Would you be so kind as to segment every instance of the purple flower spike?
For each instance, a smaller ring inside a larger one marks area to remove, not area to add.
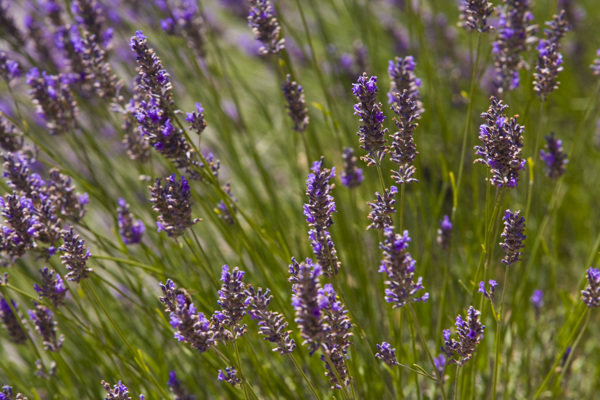
[[[194,400],[194,396],[188,394],[181,383],[177,378],[175,371],[170,371],[169,375],[169,379],[167,383],[171,391],[174,395],[175,400]]]
[[[494,280],[489,280],[490,290],[486,290],[485,286],[485,282],[481,281],[479,284],[479,288],[478,292],[481,293],[492,302],[494,301],[494,297],[495,287],[499,284]]]
[[[590,267],[587,271],[587,275],[588,285],[585,290],[580,291],[582,295],[581,299],[589,308],[596,307],[600,307],[600,270],[595,268]]]
[[[46,267],[39,271],[42,273],[42,286],[35,284],[33,285],[35,290],[39,295],[39,299],[46,298],[51,301],[54,307],[57,307],[64,304],[64,300],[66,295],[67,289],[62,278],[57,272],[50,270]]]
[[[438,236],[437,237],[437,242],[442,250],[447,250],[450,246],[451,235],[452,229],[452,224],[448,215],[445,215],[440,223],[440,227],[437,231]]]
[[[173,174],[166,179],[166,185],[162,186],[161,179],[157,178],[155,182],[154,186],[150,186],[151,192],[151,201],[153,205],[152,209],[159,214],[157,224],[159,231],[164,230],[171,237],[177,238],[183,234],[186,229],[197,223],[201,219],[191,219],[191,192],[188,182],[182,174],[180,183],[176,179],[176,174]]]
[[[306,180],[308,203],[304,204],[304,214],[309,225],[309,235],[317,261],[323,268],[324,275],[330,277],[338,273],[340,266],[340,262],[338,261],[337,252],[327,229],[333,224],[331,216],[336,210],[334,199],[330,191],[336,186],[329,183],[330,179],[335,177],[335,168],[329,169],[323,167],[323,156],[320,161],[314,162],[311,171]]]
[[[381,360],[390,366],[394,366],[398,364],[396,353],[396,349],[392,349],[390,344],[384,341],[381,345],[377,344],[377,348],[379,353],[375,354],[375,357]]]
[[[118,202],[119,206],[117,210],[118,214],[118,222],[119,232],[124,244],[128,245],[140,243],[144,232],[145,232],[145,226],[141,220],[134,221],[134,217],[129,209],[129,205],[124,199],[120,198]]]
[[[34,301],[34,310],[29,310],[29,315],[31,320],[35,325],[36,330],[43,340],[44,348],[49,351],[55,352],[59,351],[64,340],[64,335],[57,336],[56,323],[53,319],[53,314],[49,308]]]
[[[509,266],[521,260],[522,252],[520,251],[524,246],[523,242],[527,236],[523,234],[525,230],[525,218],[520,215],[520,211],[512,212],[510,210],[506,210],[503,218],[505,227],[501,237],[505,240],[500,245],[506,254],[502,261],[505,265]]]
[[[78,283],[83,279],[88,278],[93,269],[86,267],[87,261],[91,256],[90,249],[85,247],[85,242],[79,239],[79,235],[75,235],[71,226],[68,231],[64,230],[62,234],[64,241],[63,245],[58,249],[64,254],[60,257],[63,263],[69,271],[65,276],[66,279]]]
[[[292,129],[298,132],[303,132],[305,131],[309,121],[308,112],[305,101],[302,87],[296,82],[291,80],[291,76],[288,74],[286,78],[286,82],[282,85],[282,90],[287,103],[286,107],[288,110],[288,114],[294,124]]]
[[[429,298],[429,294],[417,295],[419,291],[424,289],[421,277],[414,283],[414,272],[416,262],[406,250],[411,239],[408,235],[408,231],[404,231],[402,235],[394,233],[394,227],[388,227],[384,229],[384,242],[379,244],[383,252],[383,259],[379,271],[387,273],[388,279],[384,282],[387,288],[385,291],[385,298],[388,303],[392,303],[393,308],[398,308],[403,306],[410,302],[424,302]]]
[[[131,400],[129,389],[120,381],[115,385],[111,388],[110,384],[102,380],[101,383],[107,393],[105,400]],[[144,400],[145,399],[144,395],[140,395],[140,400]]]
[[[188,122],[191,129],[195,131],[199,135],[206,129],[207,124],[204,118],[204,110],[201,103],[195,102],[196,112],[188,113],[186,115],[186,122]]]
[[[416,77],[414,71],[416,64],[413,56],[407,56],[403,58],[396,57],[394,60],[389,60],[388,65],[388,72],[391,82],[391,88],[388,94],[388,104],[399,103],[398,97],[403,94],[405,90],[407,92],[403,101],[411,107],[414,102],[415,106],[412,112],[417,115],[424,113],[423,105],[420,99],[419,88],[422,83],[420,79]]]
[[[248,17],[248,24],[254,33],[255,39],[261,43],[259,50],[260,55],[276,54],[285,48],[285,39],[279,39],[281,31],[277,18],[275,16],[275,10],[270,0],[249,0],[251,8]]]
[[[416,122],[420,117],[417,102],[410,99],[410,92],[405,89],[401,92],[394,92],[396,96],[391,108],[397,116],[393,120],[398,130],[391,136],[392,142],[387,151],[390,155],[390,159],[394,162],[400,165],[398,171],[392,170],[392,177],[398,185],[413,182],[418,182],[418,180],[412,177],[416,170],[413,164],[418,152],[413,137],[414,131],[418,125]]]
[[[13,60],[9,59],[7,54],[4,52],[0,52],[0,76],[8,83],[13,80],[21,76],[21,70],[19,64]]]
[[[246,325],[239,326],[239,323],[246,313],[247,303],[247,296],[245,292],[246,285],[242,280],[245,273],[236,267],[230,272],[229,266],[225,265],[222,268],[222,273],[221,280],[223,283],[222,288],[218,291],[219,299],[217,303],[223,308],[222,315],[223,317],[221,321],[223,325],[233,329],[235,333],[234,338],[241,337],[246,331]]]
[[[10,299],[10,306],[6,299],[0,297],[0,319],[5,328],[9,338],[14,344],[23,344],[27,342],[28,338],[19,321],[21,318],[18,311],[18,306],[16,302]]]
[[[479,139],[483,142],[482,146],[475,146],[476,154],[481,157],[474,162],[480,163],[489,168],[492,176],[488,181],[493,185],[499,187],[507,186],[514,189],[517,185],[519,173],[525,167],[525,159],[521,158],[524,128],[517,123],[518,114],[509,120],[503,112],[508,106],[493,96],[491,96],[491,105],[486,113],[482,113],[481,117],[485,119],[486,123],[481,125]]]
[[[366,73],[358,78],[357,83],[353,84],[353,93],[357,98],[358,102],[354,107],[354,114],[359,116],[361,124],[357,134],[362,148],[368,153],[360,158],[368,164],[366,165],[380,164],[384,157],[386,152],[385,139],[385,135],[388,129],[384,129],[382,123],[386,119],[381,110],[381,103],[376,102],[378,89],[376,85],[377,77],[368,77]]]
[[[485,327],[480,323],[480,312],[471,306],[467,312],[467,319],[465,322],[460,315],[457,317],[456,332],[458,336],[458,340],[450,338],[450,330],[444,330],[444,345],[441,349],[447,358],[446,364],[457,364],[462,367],[471,359],[476,349],[483,337]]]
[[[461,15],[460,17],[462,21],[461,25],[468,31],[476,31],[482,33],[488,32],[495,27],[488,25],[487,20],[494,11],[494,8],[492,4],[486,0],[463,0],[462,4],[460,7]]]
[[[340,178],[344,185],[351,189],[359,186],[364,178],[363,174],[362,169],[357,168],[356,163],[357,158],[354,154],[354,149],[349,147],[344,149],[342,156],[343,158],[343,163],[344,167]]]
[[[566,19],[566,15],[563,9],[558,16],[554,16],[552,21],[546,23],[551,29],[543,29],[547,40],[540,40],[537,48],[539,53],[534,76],[535,79],[533,83],[535,91],[542,102],[545,102],[550,94],[557,89],[560,83],[557,81],[558,75],[563,69],[562,65],[563,61],[560,52],[561,44],[561,40],[570,28]]]
[[[228,367],[224,369],[226,370],[225,371],[219,370],[218,373],[218,379],[219,381],[228,383],[234,387],[240,385],[242,381],[241,380],[237,375],[237,370],[233,367]]]
[[[398,191],[398,190],[395,186],[391,186],[390,190],[386,188],[383,196],[378,193],[376,193],[377,200],[372,203],[367,203],[372,211],[367,218],[373,222],[367,227],[367,230],[372,229],[380,229],[382,230],[393,225],[391,215],[397,212],[393,206],[396,201],[394,198]]]
[[[540,156],[546,165],[545,172],[547,176],[553,179],[557,179],[565,173],[566,164],[568,163],[567,156],[562,147],[562,141],[554,138],[554,133],[552,132],[550,136],[546,136],[546,144],[545,149],[540,151]]]

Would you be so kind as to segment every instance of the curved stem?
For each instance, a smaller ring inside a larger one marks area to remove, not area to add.
[[[307,383],[316,399],[319,400],[321,399],[316,389],[310,381],[307,376],[302,369],[298,362],[295,358],[293,354],[290,353],[289,356],[297,369],[303,377],[303,378],[306,382]]]
[[[500,360],[501,336],[502,332],[503,314],[507,283],[508,283],[508,275],[510,266],[507,265],[505,269],[505,275],[503,285],[502,295],[500,308],[500,312],[497,318],[497,328],[495,344],[495,358],[493,378],[492,395],[492,400],[495,400],[497,395],[496,389],[497,387],[497,380],[499,368]]]

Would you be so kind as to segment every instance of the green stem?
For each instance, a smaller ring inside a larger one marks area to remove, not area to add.
[[[456,375],[454,389],[454,400],[458,400],[458,394],[459,378],[460,366],[461,365],[457,364],[456,371]]]
[[[313,394],[317,400],[320,400],[320,397],[316,389],[310,381],[305,373],[302,369],[298,362],[295,358],[293,354],[290,353],[289,355],[292,361],[297,369],[303,377],[304,381],[305,380]]]
[[[506,291],[506,288],[508,283],[509,265],[507,265],[505,269],[505,275],[503,285],[502,295],[501,299],[500,312],[497,318],[497,330],[495,344],[495,358],[493,378],[492,396],[492,400],[495,400],[497,395],[496,388],[497,390],[497,381],[500,361],[501,337],[502,332],[503,314]]]
[[[545,103],[540,103],[540,109],[534,150],[531,160],[532,164],[529,168],[530,174],[529,187],[528,187],[526,207],[525,220],[528,221],[529,215],[533,194],[534,173],[535,167],[535,160],[539,151],[541,132],[542,123],[544,111],[544,107]]]

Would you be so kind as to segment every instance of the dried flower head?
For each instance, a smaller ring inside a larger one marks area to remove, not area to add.
[[[384,230],[384,242],[379,244],[383,254],[383,259],[380,267],[379,272],[387,274],[388,278],[385,282],[385,298],[388,303],[392,303],[393,308],[398,308],[403,306],[410,302],[424,302],[430,297],[428,292],[417,298],[417,292],[424,289],[420,276],[415,284],[414,279],[414,274],[416,262],[407,251],[408,244],[411,240],[406,229],[402,235],[395,233],[394,227],[386,227]]]
[[[276,54],[285,48],[285,39],[279,39],[281,31],[277,18],[275,16],[275,10],[270,0],[249,0],[251,8],[248,17],[248,23],[254,34],[256,40],[262,44],[259,50],[260,55]]]
[[[287,103],[286,107],[289,111],[288,114],[294,124],[293,129],[299,132],[303,132],[305,131],[309,121],[308,112],[306,105],[302,86],[296,82],[291,80],[290,74],[286,75],[286,80],[282,86],[282,90]]]
[[[393,206],[396,201],[394,197],[398,190],[395,186],[391,186],[390,190],[386,188],[383,196],[376,192],[377,201],[372,203],[368,202],[368,204],[372,210],[368,217],[372,222],[367,228],[367,230],[372,229],[383,229],[392,226],[393,222],[391,216],[392,214],[396,213],[396,209]]]
[[[449,338],[451,333],[449,329],[443,331],[444,345],[441,349],[447,357],[446,364],[457,364],[463,367],[472,357],[483,337],[485,326],[480,323],[480,312],[471,306],[467,312],[467,319],[465,322],[459,314],[456,319],[456,333],[458,336],[458,340]]]
[[[157,223],[158,231],[166,231],[169,236],[176,238],[182,235],[186,229],[197,223],[200,219],[191,219],[191,192],[188,182],[182,174],[180,183],[178,182],[175,173],[166,179],[166,185],[162,187],[161,179],[157,178],[154,185],[149,187],[151,190],[151,201],[153,205],[152,209],[159,214]]]
[[[546,165],[545,172],[547,176],[553,179],[557,179],[565,173],[565,167],[568,162],[567,155],[563,150],[562,145],[562,140],[556,139],[554,137],[554,132],[552,132],[550,136],[545,136],[546,142],[545,149],[540,151],[540,156]]]
[[[499,187],[507,186],[513,188],[517,186],[519,173],[524,169],[525,159],[520,158],[522,153],[524,127],[517,123],[518,114],[509,119],[503,112],[508,106],[492,95],[491,105],[487,113],[482,113],[481,117],[487,120],[485,124],[480,125],[480,133],[479,137],[484,145],[475,147],[476,155],[481,156],[474,162],[483,164],[489,168],[492,176],[489,180],[492,185]]]
[[[511,212],[510,210],[506,210],[503,219],[505,227],[501,237],[505,240],[500,245],[506,254],[502,261],[505,265],[509,266],[521,260],[522,252],[520,251],[524,246],[523,242],[527,236],[524,235],[525,227],[525,217],[521,216],[521,211]]]
[[[384,157],[386,152],[385,137],[388,128],[384,129],[382,123],[386,119],[381,110],[381,103],[377,102],[377,76],[367,77],[367,73],[363,73],[358,79],[357,83],[353,84],[353,94],[357,97],[358,103],[354,105],[354,114],[359,116],[361,124],[358,132],[360,147],[367,151],[367,155],[360,158],[367,163],[367,165],[380,164]]]
[[[587,271],[587,275],[588,285],[585,290],[580,291],[582,295],[581,297],[582,301],[590,308],[600,306],[600,270],[595,268],[590,267]]]

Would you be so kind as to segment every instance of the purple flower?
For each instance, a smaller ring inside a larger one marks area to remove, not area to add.
[[[182,0],[175,5],[174,3],[166,4],[167,9],[171,8],[170,13],[174,16],[161,21],[161,28],[168,34],[179,36],[185,39],[189,48],[194,52],[196,56],[202,59],[206,57],[206,46],[205,28],[206,22],[200,13],[196,2],[192,0]]]
[[[505,227],[501,237],[505,240],[500,245],[506,254],[502,261],[505,265],[509,266],[521,260],[522,252],[520,251],[524,246],[523,241],[527,237],[523,234],[525,230],[525,218],[520,215],[520,211],[512,212],[510,210],[506,210],[503,219]]]
[[[105,400],[131,400],[129,389],[120,381],[118,381],[118,384],[113,386],[113,388],[110,387],[110,384],[102,380],[101,384],[102,384],[104,388],[107,393]],[[144,400],[145,397],[142,395],[140,395],[140,400]]]
[[[60,256],[62,262],[69,271],[65,276],[66,279],[78,283],[83,279],[88,278],[93,269],[86,267],[87,261],[91,256],[89,248],[85,247],[85,242],[79,239],[79,235],[75,235],[71,226],[69,230],[64,230],[62,234],[64,241],[63,245],[58,249],[64,254]]]
[[[56,323],[53,319],[53,314],[49,308],[34,301],[34,310],[29,310],[29,314],[31,321],[35,323],[35,328],[38,333],[42,337],[44,348],[49,351],[55,352],[59,351],[64,340],[64,335],[57,336]]]
[[[51,301],[54,307],[57,307],[64,304],[64,300],[66,295],[67,289],[62,278],[57,272],[50,270],[46,267],[39,271],[42,273],[42,286],[35,284],[33,285],[35,290],[39,295],[39,299],[46,298]]]
[[[489,280],[490,289],[488,293],[485,287],[485,282],[481,281],[479,284],[479,288],[478,292],[481,293],[492,302],[494,301],[494,297],[495,287],[499,284],[494,280]]]
[[[256,40],[260,42],[259,54],[263,55],[272,54],[276,54],[285,48],[285,39],[279,39],[281,31],[279,24],[275,15],[275,10],[270,0],[250,0],[250,11],[248,17],[248,25],[252,30]]]
[[[337,211],[331,191],[335,186],[329,183],[330,179],[335,178],[335,168],[329,169],[323,167],[323,156],[320,161],[314,162],[311,169],[312,173],[308,175],[306,182],[307,189],[308,203],[304,204],[304,214],[309,225],[309,235],[317,261],[322,268],[325,276],[331,277],[338,273],[340,266],[335,248],[330,235],[327,230],[333,223],[331,215]]]
[[[475,147],[476,155],[481,156],[474,162],[483,164],[489,168],[492,176],[489,180],[492,185],[499,187],[507,186],[513,188],[517,187],[519,172],[524,169],[525,159],[520,158],[522,153],[524,128],[517,123],[517,116],[508,119],[506,115],[502,113],[508,106],[497,100],[493,95],[491,98],[491,105],[487,113],[482,113],[481,117],[485,119],[486,123],[481,125],[479,138],[484,145]]]
[[[477,347],[482,340],[485,327],[480,323],[480,312],[471,306],[467,312],[467,319],[465,322],[461,316],[457,316],[456,328],[457,340],[450,338],[450,330],[444,330],[443,334],[444,340],[444,345],[441,349],[443,353],[447,356],[446,364],[457,364],[463,367],[469,359],[471,359]]]
[[[23,134],[0,110],[0,146],[4,151],[9,152],[15,152],[19,150],[23,147]]]
[[[424,112],[423,105],[420,99],[419,88],[422,84],[421,80],[417,78],[414,72],[416,64],[413,56],[407,56],[403,58],[397,57],[393,60],[388,60],[388,72],[391,82],[391,88],[388,94],[388,104],[398,103],[398,97],[406,91],[407,92],[403,101],[404,105],[400,106],[401,109],[412,106],[415,102],[415,107],[410,111],[417,115]],[[395,112],[393,105],[392,108]],[[420,118],[418,116],[414,118]]]
[[[0,298],[0,319],[5,328],[9,338],[14,344],[23,344],[27,342],[28,338],[19,321],[21,318],[18,314],[18,306],[16,302],[10,299],[11,305],[7,302],[5,298]]]
[[[450,245],[451,234],[452,230],[452,224],[448,215],[445,215],[440,223],[440,227],[437,231],[438,236],[437,237],[437,242],[440,246],[442,250],[448,249]]]
[[[161,179],[157,178],[154,185],[150,187],[151,191],[151,201],[153,205],[152,209],[158,213],[157,227],[159,232],[163,230],[171,237],[177,238],[183,234],[185,230],[199,221],[199,219],[191,219],[191,192],[188,182],[182,174],[180,183],[178,182],[175,173],[166,179],[166,185],[162,187]]]
[[[398,191],[398,190],[395,186],[391,186],[390,190],[386,188],[383,197],[378,193],[376,193],[377,200],[373,203],[367,202],[372,211],[367,218],[373,222],[366,229],[383,229],[392,226],[393,222],[391,216],[392,214],[396,213],[396,209],[392,206],[397,202],[394,198]]]
[[[354,107],[354,114],[359,116],[361,124],[358,132],[360,147],[367,151],[367,155],[360,158],[369,165],[376,164],[380,164],[385,155],[386,148],[385,143],[385,135],[388,129],[384,129],[382,123],[386,118],[381,111],[381,103],[377,103],[377,95],[378,89],[376,85],[377,77],[373,76],[368,78],[365,72],[353,86],[352,92],[357,98],[358,102]]]
[[[191,129],[193,129],[199,136],[203,132],[207,125],[207,124],[204,118],[204,110],[201,103],[195,102],[196,112],[188,113],[186,115],[186,122],[188,122]]]
[[[421,117],[417,109],[418,103],[409,98],[410,94],[405,88],[402,92],[394,92],[396,96],[391,108],[397,116],[393,120],[398,130],[391,136],[392,142],[387,151],[390,155],[390,159],[395,163],[400,165],[398,171],[392,170],[392,177],[397,184],[401,184],[413,182],[418,182],[418,180],[412,177],[415,171],[414,160],[418,153],[413,137],[414,129],[419,125],[415,122]]]
[[[534,308],[536,314],[536,318],[539,317],[541,310],[544,305],[543,296],[543,291],[538,289],[535,289],[530,299],[531,302]]]
[[[487,19],[494,11],[493,5],[485,0],[463,0],[461,6],[460,6],[462,25],[467,31],[477,31],[481,33],[487,32],[494,27],[487,25]]]
[[[226,367],[224,372],[221,370],[218,371],[218,379],[219,381],[228,383],[234,387],[240,385],[242,381],[241,380],[237,375],[237,370],[233,367]]]
[[[0,75],[8,84],[12,80],[18,78],[21,74],[21,70],[19,65],[16,61],[9,59],[7,54],[4,52],[0,52]]]
[[[145,232],[145,226],[141,220],[134,221],[134,217],[129,209],[129,205],[123,198],[119,198],[118,202],[119,206],[117,209],[118,215],[118,221],[119,233],[124,244],[128,245],[140,243],[144,232]]]
[[[286,107],[288,110],[288,114],[294,123],[293,130],[300,132],[304,132],[309,122],[308,111],[304,97],[303,88],[296,82],[291,80],[290,74],[288,74],[284,83],[281,87],[287,103]]]
[[[589,308],[596,307],[600,306],[600,270],[595,268],[590,267],[587,271],[587,275],[588,285],[585,290],[580,291],[582,295],[581,299]]]
[[[551,29],[544,29],[547,40],[541,39],[537,48],[539,54],[534,75],[534,90],[542,102],[545,102],[550,94],[557,89],[560,82],[557,81],[558,73],[563,70],[562,64],[563,62],[560,52],[561,40],[569,29],[564,10],[557,16],[554,16],[552,21],[546,23]]]
[[[342,153],[344,167],[340,178],[343,184],[349,188],[353,188],[358,187],[363,180],[364,179],[362,171],[363,170],[356,167],[356,157],[354,154],[354,149],[349,147],[344,149],[343,154]]]
[[[258,321],[259,333],[264,336],[264,340],[277,344],[277,347],[272,350],[284,355],[293,352],[296,346],[294,340],[290,338],[291,331],[286,331],[288,324],[281,313],[270,311],[268,309],[272,297],[268,288],[263,292],[262,288],[255,289],[249,284],[245,293],[248,296],[246,300],[248,304],[248,314],[254,319]]]
[[[554,138],[554,133],[552,132],[550,136],[546,136],[546,144],[545,149],[540,151],[540,156],[546,165],[545,171],[547,176],[553,179],[557,179],[565,173],[566,164],[568,163],[567,156],[562,147],[562,141]]]
[[[394,366],[398,364],[396,353],[396,349],[392,349],[390,344],[386,342],[382,342],[382,345],[376,344],[379,353],[375,354],[375,357],[381,360],[390,366]]]
[[[222,270],[221,280],[223,284],[221,288],[218,292],[219,297],[218,304],[223,309],[222,314],[222,324],[235,330],[235,338],[242,336],[246,331],[246,325],[239,326],[239,323],[246,313],[247,303],[247,296],[245,292],[246,286],[242,279],[245,273],[236,267],[230,272],[228,265],[223,265]]]
[[[403,235],[395,234],[393,226],[384,228],[384,242],[379,244],[383,252],[383,259],[379,271],[387,274],[388,278],[385,282],[386,287],[385,292],[385,298],[388,303],[392,303],[393,308],[399,308],[410,302],[425,302],[429,297],[428,292],[417,298],[417,292],[424,289],[421,276],[415,284],[414,279],[414,272],[416,262],[406,250],[411,239],[408,235],[408,231],[404,230]]]
[[[194,400],[195,397],[187,393],[183,387],[181,383],[177,378],[175,371],[169,371],[169,378],[167,383],[170,389],[174,396],[175,400]]]

